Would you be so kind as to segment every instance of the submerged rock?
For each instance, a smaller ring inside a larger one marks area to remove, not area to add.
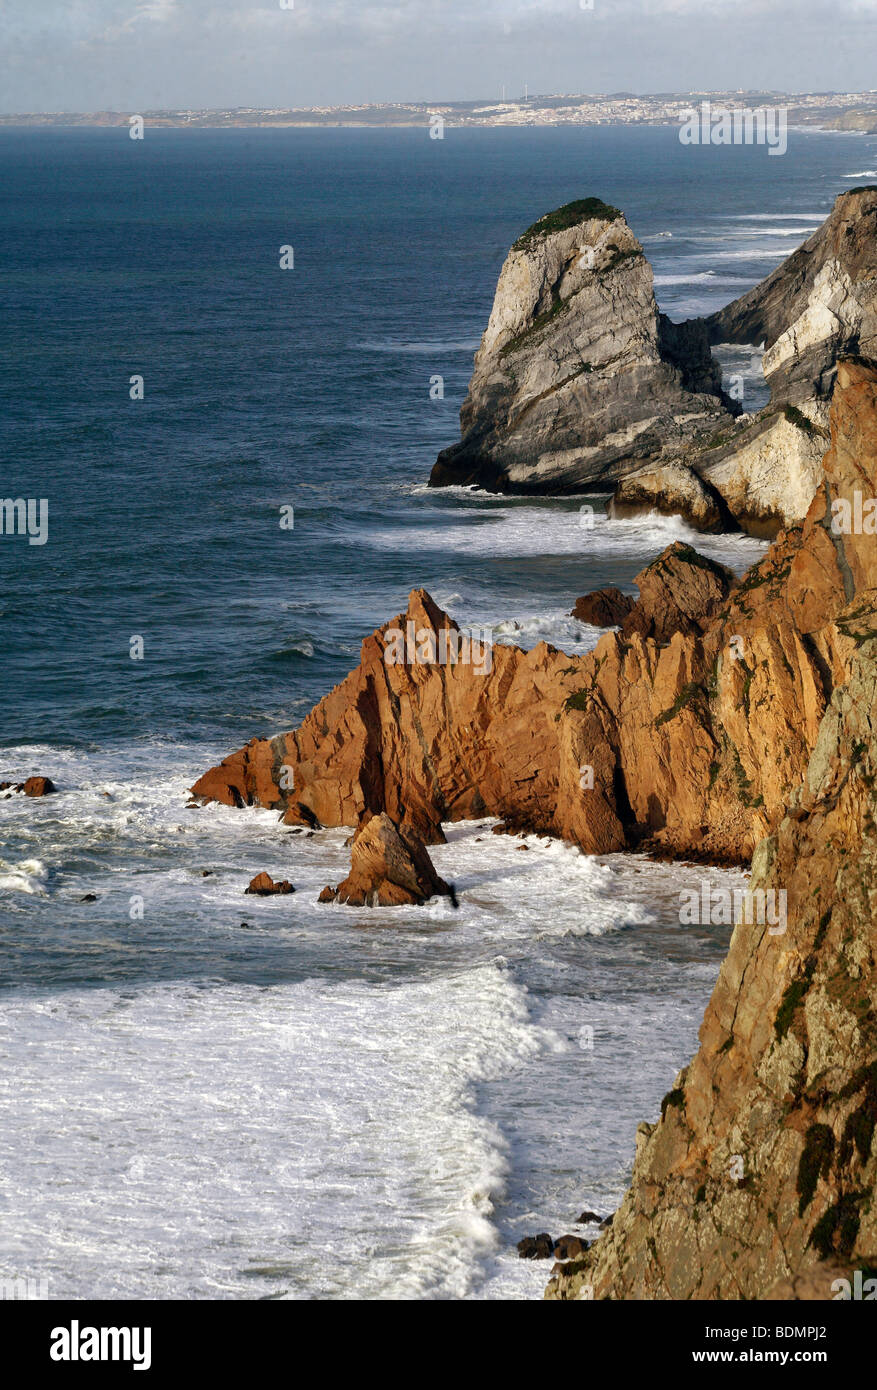
[[[398,826],[386,813],[370,816],[353,837],[350,875],[336,888],[327,887],[320,893],[319,902],[338,902],[358,906],[393,906],[405,904],[420,904],[437,895],[452,896],[452,889],[437,874],[424,845],[409,829]]]

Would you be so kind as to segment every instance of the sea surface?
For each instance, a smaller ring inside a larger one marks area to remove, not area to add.
[[[689,1054],[728,939],[727,928],[678,924],[679,893],[705,871],[627,856],[587,857],[558,842],[492,836],[489,822],[454,825],[433,859],[462,902],[385,910],[316,906],[317,891],[347,872],[343,830],[295,835],[264,810],[188,809],[186,789],[201,772],[250,737],[288,729],[357,663],[360,640],[422,585],[461,623],[492,627],[496,640],[588,651],[599,634],[568,616],[577,595],[609,582],[633,592],[633,575],[675,537],[743,570],[764,548],[749,537],[693,538],[681,521],[652,517],[582,526],[581,499],[513,499],[425,487],[436,452],[457,437],[459,408],[508,244],[547,209],[591,193],[623,208],[652,261],[659,305],[675,319],[715,309],[756,283],[817,227],[840,190],[877,179],[877,139],[792,131],[784,158],[757,147],[683,148],[670,127],[421,132],[417,131],[147,131],[142,143],[117,130],[0,130],[0,495],[49,499],[48,543],[0,536],[0,780],[48,774],[61,790],[48,800],[0,799],[0,1277],[48,1278],[50,1297],[502,1299],[540,1297],[549,1266],[518,1261],[513,1244],[527,1233],[566,1233],[584,1206],[605,1215],[617,1205],[630,1173],[636,1124],[652,1118]],[[744,373],[748,409],[764,402],[756,346],[719,352],[726,370]],[[245,899],[245,883],[261,868],[296,883],[293,898]],[[280,269],[281,246],[293,246],[293,269]]]

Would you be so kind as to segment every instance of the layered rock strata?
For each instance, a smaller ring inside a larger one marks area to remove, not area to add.
[[[613,481],[640,462],[676,453],[700,433],[715,433],[731,425],[733,407],[720,396],[720,372],[712,360],[706,331],[698,327],[674,325],[659,313],[654,295],[652,272],[639,243],[621,213],[593,198],[567,205],[537,222],[515,242],[501,271],[491,315],[475,359],[475,369],[461,413],[462,440],[440,455],[429,479],[432,486],[475,483],[499,492],[569,493]]]

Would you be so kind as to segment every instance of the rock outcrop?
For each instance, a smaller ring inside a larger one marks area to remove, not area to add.
[[[711,343],[765,344],[763,367],[774,406],[788,403],[821,409],[824,419],[833,388],[839,358],[851,355],[877,356],[877,188],[860,188],[840,194],[828,219],[785,262],[753,289],[703,321]]]
[[[704,633],[737,584],[734,574],[724,566],[701,555],[690,546],[676,541],[634,578],[639,590],[639,598],[621,623],[621,638],[628,639],[635,634],[653,638],[660,644],[666,643],[677,633],[692,635]]]
[[[769,926],[739,922],[701,1028],[701,1048],[665,1098],[659,1123],[640,1126],[632,1185],[609,1230],[579,1262],[555,1270],[547,1297],[578,1298],[586,1287],[595,1298],[831,1298],[834,1278],[877,1267],[876,1145],[877,1097],[877,830],[873,819],[877,756],[877,594],[872,589],[838,618],[838,628],[858,635],[848,679],[832,696],[803,785],[774,834],[757,846],[751,889],[787,894],[788,930],[773,935]]]
[[[640,592],[637,601],[615,588],[596,590],[577,599],[570,615],[596,626],[619,626],[622,638],[630,638],[634,633],[666,642],[676,632],[702,634],[736,585],[735,575],[725,567],[701,555],[690,546],[676,541],[634,578]]]
[[[576,600],[570,615],[581,621],[599,627],[608,627],[618,625],[627,617],[634,605],[634,599],[614,587],[608,587],[603,589],[592,591]]]
[[[278,807],[293,823],[364,824],[359,843],[382,813],[435,841],[443,821],[495,814],[509,826],[553,833],[595,852],[635,845],[710,862],[752,863],[751,904],[761,895],[762,912],[739,919],[702,1028],[700,1052],[665,1097],[659,1123],[640,1127],[632,1189],[594,1246],[556,1268],[548,1296],[712,1298],[815,1297],[842,1270],[877,1264],[874,1194],[877,1115],[877,822],[877,365],[846,358],[839,363],[821,480],[802,525],[780,534],[763,559],[739,582],[686,547],[670,548],[638,577],[640,596],[618,632],[607,632],[588,656],[570,658],[543,643],[532,651],[469,643],[423,591],[412,592],[406,613],[364,641],[360,665],[315,708],[296,732],[246,746],[192,788],[201,798]],[[769,893],[784,911],[763,912]]]
[[[542,218],[515,242],[502,268],[488,325],[475,358],[475,369],[461,413],[462,440],[441,454],[429,479],[432,486],[475,483],[499,492],[570,493],[618,478],[640,462],[673,455],[699,434],[714,434],[732,423],[733,406],[720,395],[720,371],[713,362],[706,333],[696,325],[674,325],[656,309],[651,268],[621,212],[592,198],[572,203]]]
[[[518,240],[506,260],[461,417],[463,439],[438,457],[431,484],[474,483],[495,491],[563,493],[616,484],[610,514],[624,518],[652,510],[681,515],[700,531],[742,528],[768,538],[801,522],[818,485],[827,438],[828,406],[840,357],[877,354],[877,189],[863,187],[840,195],[827,221],[771,275],[741,298],[709,317],[675,325],[656,310],[650,269],[622,214],[589,200],[549,215]],[[771,394],[770,403],[755,415],[741,415],[734,386],[726,397],[709,346],[721,343],[764,345],[763,369]]]
[[[406,904],[420,904],[435,896],[451,896],[451,889],[437,874],[425,846],[409,831],[395,824],[387,814],[381,813],[370,817],[357,831],[352,841],[351,868],[348,877],[336,888],[326,887],[320,895],[319,902],[338,902],[358,906],[396,906]]]
[[[668,462],[637,469],[623,478],[617,485],[608,507],[608,515],[615,519],[624,519],[654,512],[665,515],[679,515],[697,530],[706,533],[718,533],[732,528],[734,524],[732,515],[719,492],[703,482],[691,468],[680,462]]]
[[[295,891],[294,887],[288,880],[276,881],[266,872],[262,871],[253,878],[245,891],[246,894],[258,896],[287,895]]]
[[[842,366],[824,482],[802,528],[783,534],[741,582],[685,546],[672,546],[639,576],[640,599],[617,632],[607,632],[587,656],[571,658],[543,643],[527,653],[510,646],[464,645],[457,627],[422,590],[411,593],[408,611],[364,641],[360,666],[316,706],[296,732],[252,743],[206,774],[191,790],[198,798],[276,807],[288,823],[357,826],[365,815],[385,812],[429,844],[441,839],[441,822],[492,815],[514,826],[563,837],[592,853],[638,845],[659,854],[743,864],[781,818],[810,758],[831,692],[844,679],[850,641],[832,622],[854,591],[874,584],[871,535],[834,536],[830,529],[832,506],[875,494],[874,369],[851,362]]]

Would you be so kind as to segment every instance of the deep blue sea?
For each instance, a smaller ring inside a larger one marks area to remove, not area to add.
[[[0,800],[0,1273],[49,1278],[51,1296],[537,1298],[548,1270],[515,1259],[514,1241],[539,1229],[563,1234],[582,1206],[609,1211],[624,1192],[638,1120],[651,1117],[688,1055],[727,940],[723,929],[678,926],[678,891],[703,871],[618,856],[598,860],[530,836],[528,856],[478,823],[455,827],[434,860],[461,892],[462,909],[318,909],[317,890],[344,875],[343,831],[294,837],[267,812],[186,808],[186,789],[200,772],[249,738],[289,728],[357,662],[360,640],[422,585],[461,622],[493,627],[497,640],[588,650],[597,634],[568,616],[575,596],[610,581],[630,589],[634,574],[686,527],[671,518],[579,525],[579,499],[512,499],[425,488],[435,454],[458,436],[458,413],[508,244],[547,209],[591,193],[623,208],[653,263],[659,305],[675,319],[715,309],[757,282],[817,227],[839,191],[876,178],[877,139],[791,131],[784,158],[757,147],[682,147],[673,128],[453,130],[438,142],[422,130],[147,130],[142,142],[122,130],[0,130],[0,496],[48,499],[48,543],[0,535],[0,781],[42,772],[59,784],[55,798]],[[742,570],[762,549],[757,540],[698,537],[701,548]],[[244,899],[246,881],[262,867],[297,884],[292,900]],[[756,352],[719,352],[748,381],[744,407],[763,403]],[[144,399],[130,399],[131,377],[143,376]],[[444,378],[444,399],[429,398],[434,375]]]

